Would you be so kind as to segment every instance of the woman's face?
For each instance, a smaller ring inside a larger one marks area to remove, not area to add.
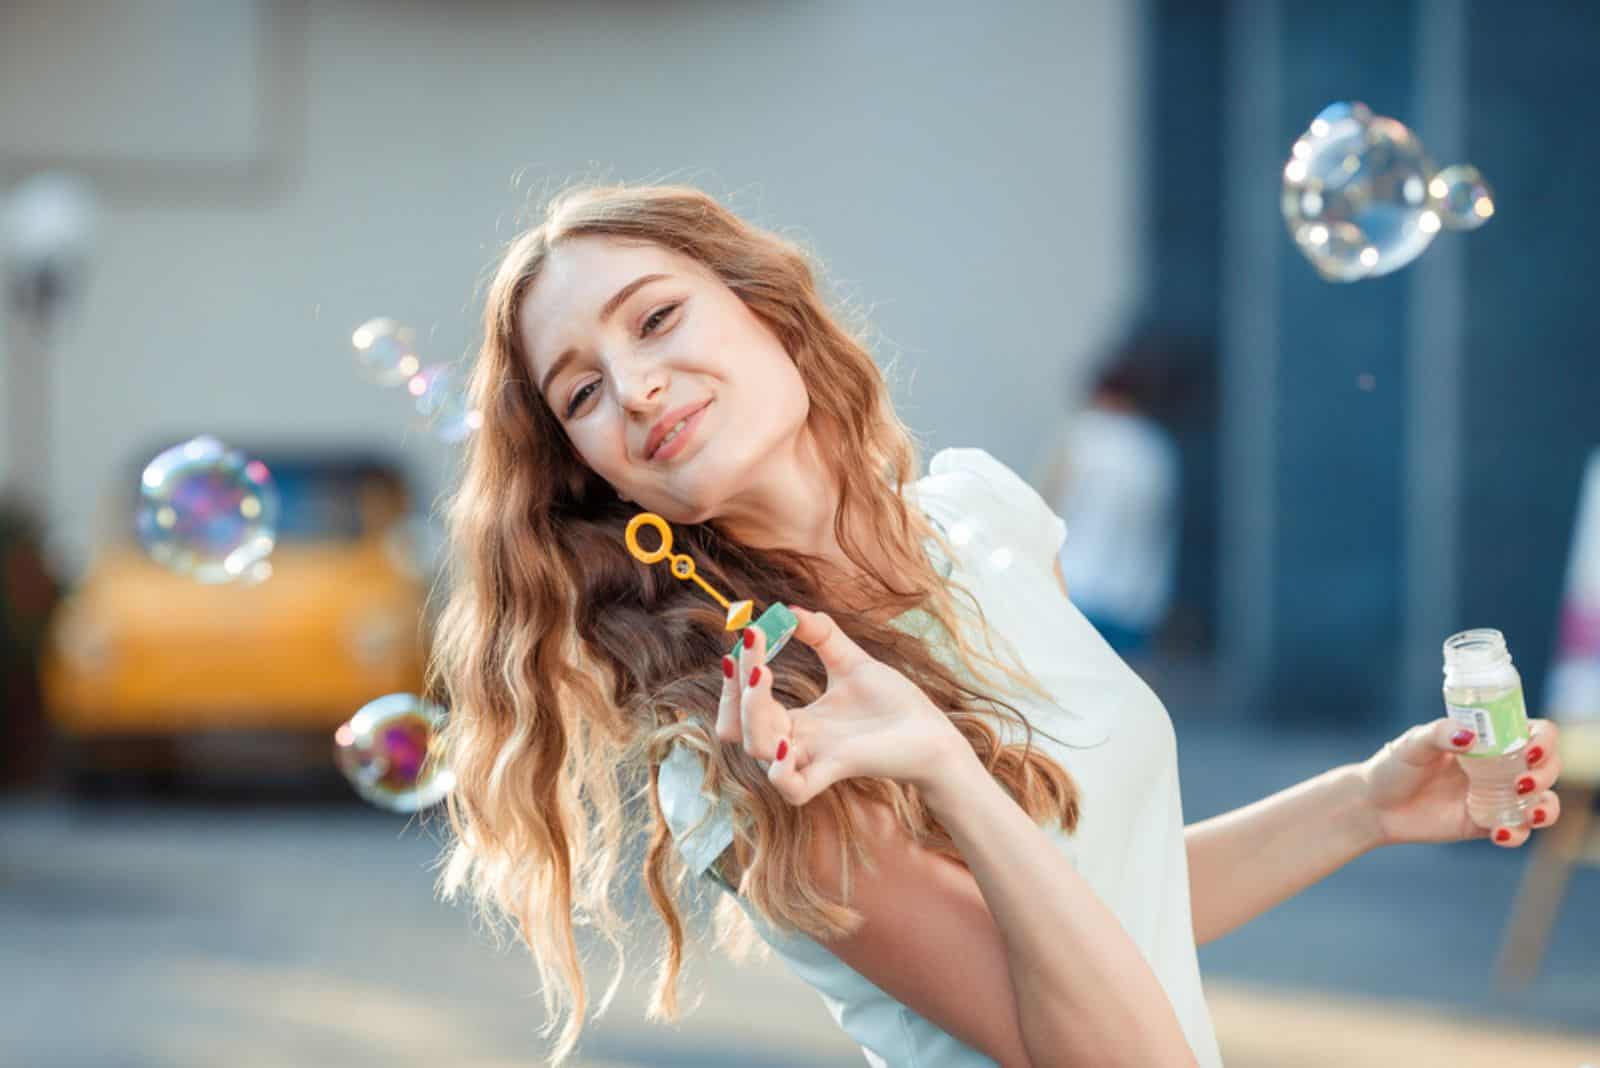
[[[759,463],[802,430],[810,402],[798,370],[778,339],[717,276],[694,260],[654,244],[585,236],[568,239],[551,250],[520,309],[519,330],[534,385],[584,461],[623,497],[674,522],[701,522],[723,514],[725,503],[759,477]],[[647,454],[657,423],[699,408],[675,440],[654,457]]]

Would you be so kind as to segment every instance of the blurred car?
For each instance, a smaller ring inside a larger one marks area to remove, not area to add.
[[[68,774],[182,761],[184,750],[173,744],[249,738],[249,744],[214,760],[280,763],[286,758],[329,764],[332,731],[365,703],[384,694],[420,689],[426,653],[424,623],[428,581],[407,536],[411,494],[398,461],[368,454],[289,454],[245,449],[268,466],[281,497],[281,513],[269,577],[259,583],[203,584],[151,561],[133,534],[142,459],[106,498],[111,532],[54,616],[44,652],[43,689]]]

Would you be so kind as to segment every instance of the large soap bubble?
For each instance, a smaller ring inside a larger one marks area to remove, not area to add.
[[[259,581],[271,573],[267,559],[275,545],[280,506],[279,495],[267,466],[207,434],[166,450],[149,462],[142,474],[136,526],[139,539],[151,558],[179,573],[207,583]]]
[[[445,724],[445,710],[411,693],[395,693],[371,701],[337,729],[334,736],[336,765],[360,796],[373,805],[397,812],[415,812],[443,800],[455,783],[453,774],[439,763],[433,751],[435,734]]]
[[[1474,230],[1494,213],[1493,193],[1476,169],[1463,163],[1437,171],[1416,135],[1396,119],[1375,115],[1361,102],[1341,102],[1325,108],[1296,142],[1284,169],[1281,207],[1288,228],[1298,248],[1326,280],[1345,282],[1380,276],[1405,266],[1423,252],[1441,229]]]

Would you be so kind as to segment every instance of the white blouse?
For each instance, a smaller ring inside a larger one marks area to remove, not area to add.
[[[956,550],[957,560],[947,560],[931,540],[926,547],[940,573],[964,584],[982,605],[1001,653],[1008,643],[1055,702],[1016,688],[1002,693],[1035,727],[1035,743],[1072,774],[1080,789],[1080,819],[1073,835],[1051,825],[1046,832],[1128,931],[1164,987],[1201,1068],[1220,1068],[1222,1062],[1202,985],[1193,933],[1174,730],[1162,702],[1061,593],[1052,569],[1066,532],[1065,524],[1021,477],[981,448],[947,448],[932,456],[928,475],[907,486],[907,498],[939,526]],[[758,932],[797,975],[815,989],[838,1024],[860,1044],[869,1065],[899,1068],[974,1068],[995,1063],[882,991],[807,935],[775,930],[736,895]],[[659,795],[666,821],[691,871],[729,888],[705,870],[734,838],[730,803],[701,793],[704,769],[696,753],[676,744],[660,769]],[[898,618],[895,625],[922,634],[931,618],[917,609]],[[976,618],[964,613],[965,636],[982,648]],[[999,721],[1001,736],[1021,742],[1023,728]]]

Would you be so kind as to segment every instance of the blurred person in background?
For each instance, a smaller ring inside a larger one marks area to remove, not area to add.
[[[591,1013],[577,927],[591,927],[617,951],[616,972],[592,1015],[605,1011],[624,974],[612,885],[636,838],[647,840],[641,874],[666,936],[648,1017],[674,1019],[687,930],[677,897],[688,884],[718,895],[714,943],[737,954],[758,935],[810,986],[872,1064],[937,1068],[1110,1063],[1221,1065],[1195,951],[1379,844],[1488,837],[1466,817],[1461,731],[1447,717],[1416,725],[1362,764],[1346,764],[1236,811],[1183,827],[1173,727],[1164,706],[1070,602],[1057,555],[1067,527],[1028,482],[980,448],[942,449],[921,478],[914,441],[893,410],[881,367],[820,294],[809,255],[690,187],[606,185],[571,188],[548,203],[541,222],[509,243],[489,288],[469,401],[483,416],[448,507],[450,575],[430,668],[430,692],[450,710],[439,753],[455,775],[442,892],[465,894],[515,927],[537,962],[556,1065],[568,1060]],[[769,664],[760,627],[730,635],[726,609],[661,565],[641,565],[624,539],[641,510],[656,513],[712,589],[794,609],[799,629]],[[1544,826],[1558,818],[1556,727],[1534,720],[1532,770]],[[1500,827],[1495,841],[1516,848],[1532,830]]]
[[[1181,458],[1175,438],[1161,421],[1174,393],[1175,371],[1159,335],[1139,332],[1118,348],[1094,379],[1086,406],[1069,419],[1049,447],[1039,480],[1042,495],[1064,519],[1070,534],[1059,552],[1064,574],[1074,602],[1118,654],[1129,657],[1145,650],[1171,604],[1181,522]]]

